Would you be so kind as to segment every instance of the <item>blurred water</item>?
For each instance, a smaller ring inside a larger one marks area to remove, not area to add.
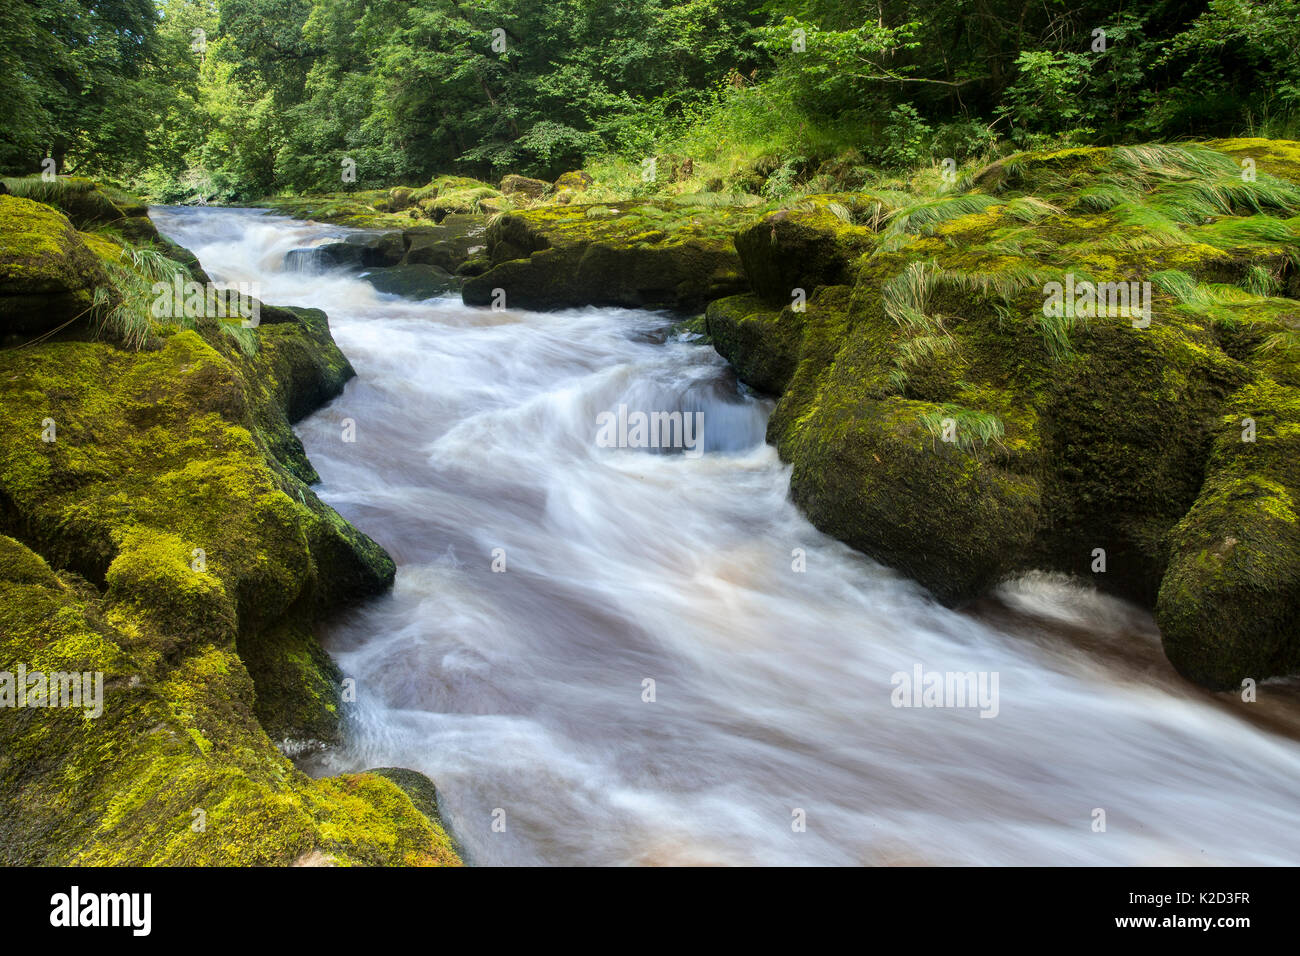
[[[473,862],[484,864],[1106,864],[1300,862],[1298,699],[1294,682],[1262,684],[1260,704],[1200,692],[1172,674],[1148,614],[1053,575],[1030,575],[962,614],[938,606],[919,587],[814,530],[787,500],[789,473],[762,439],[770,404],[746,394],[713,351],[668,334],[669,319],[649,312],[589,308],[548,314],[467,308],[455,297],[412,303],[381,295],[353,275],[284,269],[286,252],[343,236],[346,230],[240,210],[154,209],[161,230],[193,250],[218,281],[259,281],[265,302],[326,309],[336,339],[359,373],[342,396],[299,426],[326,500],[391,551],[400,569],[392,592],[335,622],[325,644],[359,688],[347,746],[314,759],[308,770],[322,774],[387,765],[415,767],[437,780],[444,814]],[[706,454],[699,457],[597,445],[597,415],[618,409],[703,412]],[[987,720],[974,708],[895,708],[893,674],[923,671],[997,673],[997,716]],[[1093,832],[1094,809],[1105,810],[1106,832]],[[341,440],[346,419],[355,423],[355,443]]]

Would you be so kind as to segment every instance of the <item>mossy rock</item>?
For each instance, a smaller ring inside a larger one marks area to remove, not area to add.
[[[388,211],[399,212],[409,208],[414,203],[414,191],[406,187],[397,187],[390,190],[388,202]]]
[[[896,191],[818,198],[755,222],[736,237],[755,294],[712,302],[705,316],[711,339],[746,382],[781,393],[767,435],[792,467],[791,494],[818,527],[920,580],[947,604],[973,599],[1004,576],[1036,568],[1064,570],[1154,607],[1169,658],[1183,675],[1217,689],[1300,670],[1297,619],[1300,561],[1295,509],[1300,489],[1300,303],[1288,298],[1300,248],[1300,191],[1287,181],[1294,144],[1238,141],[1205,145],[1084,148],[1012,156],[932,196],[909,196]],[[1047,309],[1049,282],[1150,284],[1147,312],[1062,316]],[[787,307],[789,287],[820,286],[802,314]],[[1240,176],[1244,156],[1257,159],[1257,179]],[[1257,441],[1240,440],[1246,419],[1258,426]]]
[[[305,311],[259,329],[263,346],[255,356],[245,356],[219,331],[210,343],[194,330],[165,335],[157,352],[129,353],[102,342],[62,342],[2,354],[3,418],[0,422],[0,521],[60,564],[106,586],[108,614],[129,624],[133,645],[162,660],[184,652],[195,643],[231,644],[240,630],[265,628],[289,614],[308,614],[382,591],[392,581],[393,565],[385,553],[317,499],[304,482],[315,478],[289,423],[341,389],[351,370],[329,338],[323,314]],[[43,422],[55,422],[54,441],[43,440]]]
[[[508,196],[513,195],[522,195],[530,199],[539,199],[552,189],[551,184],[542,180],[534,179],[514,174],[510,174],[502,178],[499,187],[500,192]]]
[[[466,215],[448,215],[437,225],[414,227],[403,232],[406,250],[402,263],[408,265],[433,265],[453,274],[470,256],[485,250],[485,227],[481,217]]]
[[[758,390],[779,395],[791,378],[797,365],[803,336],[803,310],[789,306],[778,312],[757,296],[746,294],[711,301],[704,316],[704,329],[717,351],[731,363],[742,381]]]
[[[256,687],[254,711],[259,724],[282,751],[295,758],[342,742],[342,674],[337,665],[320,646],[311,629],[300,621],[286,620],[261,631],[248,631],[238,637],[237,651]]]
[[[180,659],[161,663],[130,651],[130,633],[114,626],[95,592],[57,574],[31,550],[11,538],[0,536],[0,670],[101,675],[98,714],[88,707],[18,708],[0,723],[0,860],[9,865],[287,865],[310,858],[346,864],[454,864],[460,862],[446,833],[390,781],[366,773],[313,781],[297,771],[271,744],[252,713],[253,685],[233,649],[198,645]]]
[[[389,780],[402,789],[416,807],[433,823],[441,827],[445,827],[439,808],[437,791],[434,781],[425,775],[411,769],[392,767],[370,769],[366,772]]]
[[[78,319],[89,325],[89,314],[96,288],[111,289],[110,281],[98,258],[86,245],[77,231],[64,215],[48,206],[16,196],[0,196],[0,337],[33,335],[51,330]]]
[[[553,185],[556,190],[569,190],[573,192],[584,192],[593,184],[594,180],[592,176],[584,171],[578,170],[564,173],[557,178]]]
[[[780,210],[770,213],[736,235],[735,244],[752,289],[772,303],[791,303],[798,294],[805,300],[820,286],[847,284],[851,279],[851,268],[857,257],[868,249],[874,236],[870,229],[847,223],[823,205],[806,204],[812,208]]]
[[[1156,611],[1167,656],[1179,671],[1199,683],[1218,689],[1240,688],[1242,681],[1300,671],[1300,389],[1261,377],[1234,393],[1223,409],[1204,483],[1194,504],[1170,534],[1170,564],[1160,588]],[[1268,372],[1283,373],[1284,357],[1272,349],[1265,364]]]
[[[1239,162],[1248,158],[1255,161],[1257,170],[1300,184],[1300,142],[1259,138],[1236,138],[1209,141],[1206,145],[1230,156]]]
[[[148,348],[132,352],[96,338],[61,340],[0,352],[0,535],[0,634],[0,668],[102,673],[103,713],[64,708],[20,709],[0,725],[0,858],[20,864],[286,865],[298,862],[415,864],[459,862],[446,834],[389,781],[367,774],[312,781],[293,769],[266,731],[292,751],[339,740],[339,675],[313,635],[320,616],[391,586],[395,568],[385,551],[320,501],[306,483],[317,479],[290,424],[340,392],[353,370],[334,344],[323,312],[262,306],[263,325],[235,338],[216,319],[200,319],[190,328],[154,323]],[[128,264],[120,232],[84,234],[85,255]],[[61,215],[41,205],[42,215],[72,241],[78,235]]]
[[[348,192],[286,197],[267,197],[257,203],[279,214],[302,219],[342,225],[354,228],[372,230],[402,229],[417,225],[423,214],[415,204],[415,198],[419,191],[414,189],[405,197],[409,202],[405,205],[394,204],[386,190]]]
[[[492,201],[503,199],[502,193],[487,183],[465,177],[451,176],[441,176],[413,195],[416,210],[424,217],[439,223],[450,215],[464,215],[497,210]]]
[[[601,305],[688,310],[700,308],[711,299],[743,290],[739,260],[730,241],[731,227],[750,212],[725,208],[697,209],[662,202],[605,207],[606,213],[592,217],[587,206],[550,206],[502,215],[488,228],[487,245],[494,268],[466,280],[462,293],[466,304],[487,305],[495,302],[497,289],[503,289],[508,307],[545,310],[586,305]]]

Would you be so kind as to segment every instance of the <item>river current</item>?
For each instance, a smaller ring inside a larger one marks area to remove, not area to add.
[[[1265,682],[1254,704],[1190,687],[1166,664],[1149,614],[1063,577],[1032,573],[964,611],[946,610],[917,585],[815,530],[788,500],[789,471],[763,439],[771,402],[747,392],[713,350],[673,331],[674,317],[652,312],[588,308],[545,313],[465,307],[456,296],[414,302],[381,294],[352,272],[285,269],[286,253],[343,237],[349,230],[242,209],[152,209],[160,230],[193,251],[218,283],[256,282],[266,303],[321,308],[358,374],[341,396],[297,425],[328,502],[392,553],[399,569],[393,591],[332,621],[323,642],[356,686],[345,746],[309,758],[303,769],[319,775],[383,766],[414,767],[436,780],[442,813],[470,862],[484,864],[1294,864],[1300,860],[1300,690],[1293,681]],[[619,446],[599,440],[601,413],[698,412],[701,454]],[[965,700],[910,687],[917,675],[969,675]]]

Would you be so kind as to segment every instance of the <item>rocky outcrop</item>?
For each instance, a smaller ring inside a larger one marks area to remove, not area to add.
[[[317,478],[290,424],[339,392],[353,371],[333,343],[323,312],[265,307],[251,347],[212,318],[180,326],[156,321],[140,352],[91,334],[0,352],[0,672],[100,674],[102,694],[94,708],[29,705],[10,711],[0,726],[0,857],[10,864],[289,864],[304,858],[343,863],[455,863],[458,859],[444,831],[390,781],[367,773],[313,781],[295,769],[273,741],[292,751],[337,739],[342,708],[338,670],[316,643],[314,623],[331,610],[385,590],[395,570],[386,552],[317,498],[308,485]],[[118,260],[115,241],[87,234],[85,242]],[[61,255],[74,248],[75,233],[58,235]]]
[[[353,233],[341,241],[290,251],[285,258],[285,267],[291,270],[312,272],[329,269],[354,269],[379,291],[418,300],[437,296],[460,287],[459,273],[470,258],[484,249],[484,225],[477,216],[449,215],[438,225],[417,226],[399,231]]]
[[[1300,670],[1300,446],[1300,304],[1291,297],[1300,247],[1300,188],[1266,169],[1286,175],[1297,144],[1248,142],[1201,147],[1082,149],[1007,158],[979,173],[970,184],[930,198],[895,193],[813,198],[812,206],[766,216],[738,234],[737,244],[753,292],[711,303],[705,323],[713,343],[750,385],[780,395],[768,436],[792,467],[791,494],[818,527],[914,577],[951,605],[974,598],[1005,575],[1031,568],[1065,569],[1154,607],[1169,659],[1186,676],[1213,689]],[[1084,293],[1140,298],[1149,289],[1151,310],[1088,312]],[[1242,178],[1237,159],[1249,150],[1258,161],[1258,179]],[[1068,288],[1078,309],[1054,311],[1050,299]],[[808,293],[802,309],[792,288]]]
[[[703,208],[660,203],[548,207],[503,215],[488,228],[487,245],[492,268],[466,280],[462,290],[465,303],[475,305],[504,304],[508,307],[542,310],[585,305],[602,305],[688,310],[701,308],[711,299],[742,291],[745,285],[730,233],[746,214],[744,210]]]
[[[24,198],[0,195],[0,339],[28,337],[58,328],[89,313],[96,289],[110,289],[108,278],[98,259],[84,244],[76,230],[65,216],[48,206]]]

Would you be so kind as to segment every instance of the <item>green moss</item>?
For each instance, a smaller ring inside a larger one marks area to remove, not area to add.
[[[6,195],[0,197],[0,338],[16,336],[28,339],[39,333],[50,332],[81,320],[83,326],[89,325],[89,314],[97,288],[110,289],[108,277],[95,254],[88,248],[67,218],[54,209],[28,199]]]
[[[705,316],[705,326],[711,342],[720,354],[734,366],[741,380],[755,388],[769,393],[780,394],[793,374],[798,361],[803,334],[804,310],[790,306],[779,312],[770,311],[764,301],[751,294],[715,300],[710,303]]]
[[[750,214],[734,210],[690,208],[663,203],[611,208],[612,215],[587,216],[586,207],[557,205],[512,212],[493,219],[486,237],[493,268],[466,279],[461,292],[466,304],[492,305],[498,288],[504,290],[507,307],[546,309],[583,305],[610,305],[687,310],[700,308],[711,299],[739,291],[745,285],[727,226]]]
[[[815,204],[809,209],[782,210],[768,214],[736,234],[735,243],[751,287],[758,294],[774,304],[790,304],[798,289],[807,298],[820,286],[847,284],[853,262],[872,247],[876,235],[869,227],[854,225],[828,209],[825,204]]]
[[[98,718],[70,709],[20,710],[0,725],[0,831],[7,863],[287,864],[303,858],[344,863],[455,863],[449,840],[390,782],[362,776],[312,782],[295,770],[269,739],[330,741],[338,736],[337,673],[314,639],[311,625],[323,611],[387,588],[395,571],[390,557],[315,496],[305,483],[316,478],[289,424],[339,391],[352,371],[333,343],[323,313],[264,307],[257,351],[248,355],[211,320],[189,329],[158,327],[149,348],[135,353],[105,341],[70,340],[0,351],[0,533],[0,590],[0,669],[102,671],[105,707]],[[99,236],[89,242],[107,262],[113,241]]]
[[[816,242],[782,242],[779,221],[761,220],[737,236],[752,273],[777,277],[768,301],[740,295],[714,303],[707,314],[711,338],[744,378],[784,385],[768,434],[792,467],[791,492],[817,526],[915,577],[950,603],[972,598],[1002,574],[1033,567],[1060,568],[1156,606],[1170,657],[1184,673],[1212,686],[1227,686],[1247,667],[1256,678],[1296,670],[1294,526],[1300,420],[1294,413],[1300,381],[1300,312],[1294,299],[1297,195],[1265,171],[1253,182],[1238,178],[1237,150],[1151,146],[1083,149],[1010,157],[943,194],[846,200],[840,223],[864,223],[877,237],[841,234],[820,208],[805,214],[824,226]],[[1151,282],[1152,324],[1141,329],[1126,316],[1045,316],[1045,282]],[[842,290],[789,325],[773,308],[789,273]],[[1249,417],[1261,423],[1257,443],[1228,442],[1226,421]],[[1106,553],[1105,573],[1092,570],[1098,548]]]
[[[0,856],[7,864],[144,865],[285,865],[309,857],[347,864],[417,864],[458,862],[447,835],[390,782],[365,774],[313,782],[301,774],[271,746],[252,713],[253,685],[234,650],[209,644],[194,647],[180,660],[165,666],[141,660],[127,650],[123,636],[108,623],[98,597],[58,578],[36,555],[11,538],[0,537],[0,670],[95,671],[103,673],[102,713],[90,717],[84,708],[15,709],[0,726]]]
[[[1254,138],[1239,138],[1210,141],[1205,145],[1230,156],[1239,163],[1248,158],[1255,160],[1257,169],[1300,185],[1300,142]]]

